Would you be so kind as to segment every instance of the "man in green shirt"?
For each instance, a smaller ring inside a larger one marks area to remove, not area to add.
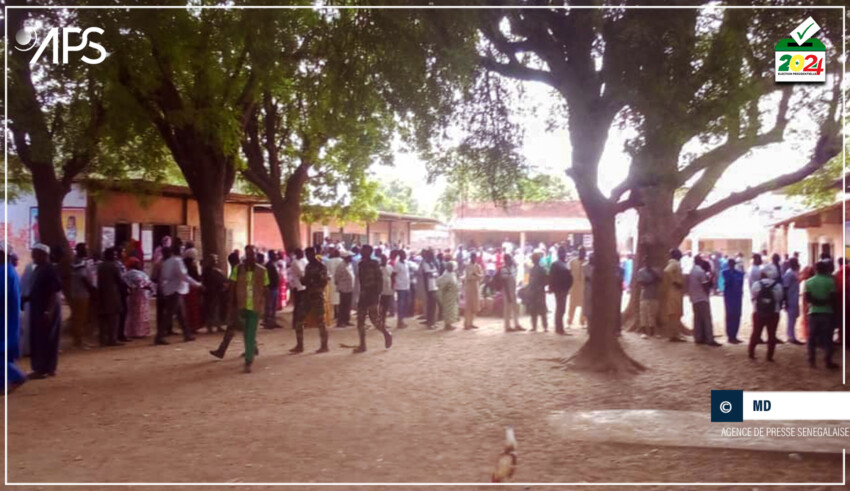
[[[245,346],[245,372],[250,373],[252,364],[256,351],[256,336],[260,312],[264,312],[264,305],[266,298],[266,290],[269,284],[269,279],[265,268],[257,262],[256,254],[254,246],[248,244],[245,248],[245,260],[232,270],[230,277],[233,286],[231,298],[231,304],[235,309],[238,320],[242,326]]]
[[[815,369],[815,357],[817,344],[825,349],[825,362],[828,369],[839,369],[838,365],[832,362],[833,343],[832,341],[834,313],[833,308],[836,292],[835,280],[830,273],[831,269],[830,262],[822,260],[816,264],[816,275],[805,282],[805,296],[809,306],[809,327],[810,331],[807,343],[808,355],[808,364]]]

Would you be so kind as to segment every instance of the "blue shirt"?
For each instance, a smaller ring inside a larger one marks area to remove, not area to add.
[[[6,280],[8,283],[8,290],[4,292],[6,296],[8,304],[8,311],[6,312],[7,328],[8,355],[10,360],[14,360],[20,357],[20,314],[21,310],[20,306],[21,292],[19,278],[12,264],[6,263]],[[0,286],[0,289],[6,289],[6,282],[3,282]]]
[[[745,273],[735,268],[731,269],[728,268],[721,273],[724,280],[724,297],[728,300],[734,300],[741,301],[743,294],[743,284]]]

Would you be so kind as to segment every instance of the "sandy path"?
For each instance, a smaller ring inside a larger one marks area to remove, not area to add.
[[[59,377],[27,384],[9,399],[9,477],[11,482],[282,482],[486,482],[500,447],[504,424],[514,424],[520,445],[519,481],[535,482],[762,482],[825,482],[841,480],[841,456],[805,454],[801,461],[791,461],[785,453],[574,442],[555,437],[545,417],[555,410],[646,408],[708,411],[711,388],[755,390],[843,390],[840,374],[806,368],[803,347],[780,345],[775,364],[747,361],[744,345],[711,348],[624,336],[626,350],[649,367],[649,373],[620,379],[563,371],[551,360],[575,351],[583,342],[584,332],[568,339],[541,333],[502,334],[498,320],[484,320],[480,331],[429,332],[417,327],[397,332],[395,348],[384,351],[379,333],[369,331],[370,352],[355,356],[338,344],[357,342],[354,329],[332,330],[332,351],[324,355],[288,355],[295,336],[291,330],[260,331],[260,351],[253,375],[241,374],[241,339],[236,338],[224,362],[206,354],[218,344],[219,335],[200,335],[198,341],[154,348],[148,341],[136,341],[125,347],[62,354]],[[308,351],[318,347],[317,331],[310,329],[306,341]]]

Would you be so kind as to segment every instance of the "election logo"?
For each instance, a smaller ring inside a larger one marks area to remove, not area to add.
[[[820,40],[811,37],[820,30],[820,26],[810,16],[791,33],[791,38],[783,38],[775,45],[775,82],[826,82],[826,47]]]

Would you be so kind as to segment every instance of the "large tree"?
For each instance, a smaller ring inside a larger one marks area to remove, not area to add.
[[[798,181],[821,169],[840,149],[840,123],[838,119],[843,75],[840,69],[841,11],[820,11],[813,13],[824,30],[820,38],[827,40],[829,76],[826,84],[776,84],[773,79],[775,44],[810,14],[804,11],[742,10],[679,10],[659,18],[642,12],[641,27],[656,34],[643,39],[625,67],[632,83],[626,96],[629,104],[624,117],[637,127],[639,137],[626,144],[632,160],[628,178],[612,192],[613,199],[628,194],[639,207],[637,268],[647,259],[653,267],[663,268],[668,250],[677,247],[695,226],[725,210]],[[735,164],[756,149],[783,141],[794,118],[816,122],[817,127],[810,155],[788,159],[799,164],[794,171],[784,174],[766,172],[764,177],[746,182],[741,190],[725,196],[714,192],[717,184]],[[634,283],[628,318],[638,317],[638,285]]]
[[[408,146],[428,156],[445,155],[444,139],[437,135],[458,116],[457,105],[466,101],[465,89],[475,83],[473,58],[467,56],[475,42],[456,26],[451,12],[432,12],[440,22],[423,23],[415,11],[351,10],[309,11],[295,24],[289,11],[277,18],[269,14],[264,21],[278,35],[263,46],[263,75],[259,81],[262,102],[250,113],[242,145],[247,163],[243,175],[269,198],[286,247],[300,246],[299,226],[308,196],[312,204],[329,204],[335,218],[364,212],[363,202],[375,196],[374,183],[367,182],[367,171],[372,164],[389,162],[394,130]],[[319,208],[310,205],[310,215]]]
[[[70,253],[61,218],[63,200],[70,191],[72,183],[91,168],[106,126],[105,87],[97,67],[79,62],[63,65],[50,63],[48,55],[35,64],[30,63],[34,51],[7,50],[9,70],[8,91],[8,124],[15,161],[21,166],[11,166],[12,180],[30,178],[39,208],[39,232],[42,242],[64,252],[65,264],[69,263]],[[32,12],[22,9],[8,9],[7,28],[10,33],[22,32]],[[56,15],[40,12],[37,16],[33,15],[32,22],[39,21],[51,25],[59,20]]]
[[[201,232],[201,242],[204,252],[223,255],[225,246],[224,203],[236,176],[239,160],[240,141],[257,97],[257,81],[251,49],[267,41],[255,28],[265,15],[263,11],[246,9],[186,9],[137,10],[101,9],[86,11],[87,20],[105,29],[106,45],[111,54],[108,61],[114,77],[157,131],[180,169],[198,204]]]
[[[262,48],[262,68],[259,82],[261,100],[249,114],[242,145],[247,164],[241,174],[268,197],[286,249],[301,247],[300,226],[304,204],[308,199],[337,215],[358,201],[356,194],[371,190],[365,183],[367,169],[377,161],[388,162],[394,124],[393,114],[379,92],[381,83],[374,69],[373,54],[358,42],[356,13],[349,11],[330,12],[309,10],[297,14],[282,12],[266,16],[260,28],[274,34]]]
[[[763,129],[757,105],[761,98],[749,81],[735,80],[740,71],[771,86],[765,75],[763,60],[772,60],[767,48],[774,40],[764,33],[787,32],[791,19],[804,19],[800,12],[737,15],[721,10],[719,21],[712,20],[708,11],[693,10],[647,11],[636,9],[554,9],[486,10],[470,14],[485,40],[480,63],[490,71],[518,80],[548,84],[565,100],[572,155],[568,175],[573,179],[593,229],[594,268],[591,293],[589,341],[567,362],[573,366],[606,371],[633,371],[643,368],[624,353],[617,339],[622,314],[614,307],[621,297],[615,229],[616,214],[637,206],[642,217],[650,215],[658,232],[668,233],[663,243],[676,243],[670,229],[685,232],[706,218],[767,191],[798,181],[818,168],[836,151],[834,144],[839,126],[835,120],[836,92],[825,110],[814,155],[799,171],[772,179],[700,207],[723,171],[750,148],[775,140],[786,124],[787,90],[775,105],[773,129]],[[600,161],[612,123],[625,116],[641,135],[633,145],[633,159],[629,178],[608,195],[598,187]],[[729,132],[729,144],[719,145],[682,169],[678,168],[682,146],[706,128]],[[673,213],[674,191],[690,180],[685,174],[697,179]],[[737,59],[754,63],[725,65],[725,58]],[[564,5],[560,2],[529,2],[537,6]],[[757,37],[750,50],[746,41],[751,34]],[[654,250],[665,249],[657,243]]]

